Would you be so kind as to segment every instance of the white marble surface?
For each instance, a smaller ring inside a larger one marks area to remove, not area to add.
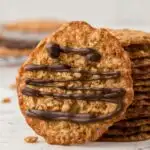
[[[36,144],[28,144],[24,142],[24,137],[36,134],[28,127],[23,118],[19,110],[19,108],[17,102],[17,97],[15,91],[12,90],[8,88],[10,84],[10,83],[14,83],[18,67],[14,67],[12,66],[10,67],[0,67],[0,100],[4,97],[10,97],[12,100],[12,102],[8,104],[4,104],[0,103],[0,150],[49,150],[70,150],[70,148],[73,150],[79,149],[80,150],[90,150],[88,149],[97,150],[150,150],[150,140],[148,141],[141,142],[123,143],[112,143],[106,142],[108,143],[103,142],[99,143],[91,143],[83,145],[71,146],[58,146],[50,145],[46,144],[42,138],[40,138],[38,143]]]

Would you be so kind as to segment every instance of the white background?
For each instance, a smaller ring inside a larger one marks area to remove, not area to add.
[[[150,24],[149,13],[150,15],[150,0],[0,0],[0,20],[1,22],[19,19],[38,18],[54,18],[66,20],[84,20],[95,25],[116,26],[123,26],[127,27],[130,26],[134,27],[135,25],[138,26],[149,26]]]
[[[150,32],[150,0],[0,0],[0,23],[8,21],[28,19],[51,18],[57,18],[57,19],[70,21],[71,20],[84,20],[96,26],[122,27],[128,27],[146,30]],[[4,97],[9,97],[12,99],[12,103],[8,104],[0,104],[0,150],[65,150],[74,149],[89,150],[89,149],[96,150],[150,150],[150,141],[129,143],[96,143],[79,146],[72,146],[71,148],[66,146],[50,146],[46,144],[40,138],[40,142],[37,144],[27,144],[23,142],[24,137],[30,135],[34,135],[30,128],[26,125],[23,118],[19,112],[19,109],[17,103],[17,98],[14,91],[12,91],[8,88],[10,84],[15,82],[15,75],[16,77],[18,67],[11,66],[7,67],[0,67],[0,100]]]

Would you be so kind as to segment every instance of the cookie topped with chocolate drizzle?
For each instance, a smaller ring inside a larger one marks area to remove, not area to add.
[[[23,113],[28,123],[36,132],[44,137],[48,143],[57,144],[66,144],[83,143],[86,141],[91,141],[95,140],[100,136],[99,132],[102,134],[115,122],[121,119],[127,108],[132,101],[133,93],[131,75],[131,64],[127,54],[122,49],[118,41],[105,29],[96,29],[84,22],[80,22],[71,22],[62,26],[59,30],[38,45],[29,58],[21,67],[17,81],[18,83],[18,96],[21,110]]]

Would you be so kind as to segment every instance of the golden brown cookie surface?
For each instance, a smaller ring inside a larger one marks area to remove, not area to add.
[[[23,64],[19,72],[19,76],[17,80],[18,88],[18,94],[20,107],[29,125],[39,134],[45,138],[48,143],[55,144],[68,144],[83,143],[96,140],[100,136],[106,131],[108,127],[118,120],[122,118],[125,111],[128,106],[132,101],[133,93],[132,86],[130,62],[126,52],[124,52],[116,39],[105,29],[96,29],[84,22],[72,22],[62,26],[57,32],[40,43],[30,56],[28,60]]]

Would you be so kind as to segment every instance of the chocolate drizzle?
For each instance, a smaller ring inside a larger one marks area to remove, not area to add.
[[[122,104],[119,100],[119,107],[117,107],[117,109],[109,114],[105,115],[97,116],[90,114],[75,114],[68,112],[61,112],[47,111],[37,110],[31,109],[33,110],[28,110],[26,111],[26,115],[30,117],[34,117],[46,120],[68,120],[73,122],[82,123],[86,123],[100,121],[107,119],[109,119],[113,116],[117,115],[123,108],[123,102]]]
[[[45,47],[47,47],[47,50],[50,57],[54,58],[58,58],[61,52],[64,53],[72,53],[79,54],[86,57],[87,60],[97,62],[95,61],[99,61],[101,59],[101,55],[95,50],[90,48],[75,48],[65,47],[61,46],[61,47],[57,44],[49,44]]]
[[[29,78],[25,80],[26,86],[23,90],[22,88],[22,94],[27,96],[38,97],[53,97],[54,99],[61,100],[66,100],[70,99],[75,100],[96,101],[100,101],[117,104],[117,108],[112,112],[106,115],[97,116],[89,114],[74,114],[70,112],[62,112],[44,111],[31,109],[26,111],[26,115],[30,117],[36,117],[41,119],[52,120],[68,120],[70,121],[83,123],[99,121],[103,120],[108,119],[117,114],[123,109],[124,105],[125,104],[121,101],[126,92],[124,89],[120,88],[102,88],[96,87],[98,88],[92,87],[79,87],[77,86],[69,87],[64,84],[65,85],[58,85],[57,82],[66,83],[64,82],[69,82],[82,81],[87,82],[97,80],[115,79],[120,77],[121,75],[119,71],[99,72],[93,72],[86,70],[81,70],[76,68],[72,68],[72,67],[66,64],[44,65],[40,65],[30,64],[25,66],[25,71],[43,71],[56,72],[76,73],[80,73],[81,75],[79,78],[75,79],[64,80],[64,79],[59,80],[43,79],[35,79]],[[56,44],[51,44],[47,45],[48,54],[53,58],[58,58],[61,52],[64,53],[72,53],[79,54],[86,57],[87,60],[94,61],[94,62],[100,60],[101,56],[96,50],[89,48],[75,48],[63,47]],[[88,94],[82,93],[83,94],[74,93],[70,94],[62,93],[57,94],[57,93],[50,92],[46,92],[35,89],[34,87],[49,87],[56,88],[67,91],[78,91],[76,90],[85,91],[92,91],[92,94]],[[87,76],[87,78],[83,78],[82,75]]]
[[[65,99],[82,100],[87,100],[85,101],[89,100],[92,101],[96,100],[103,101],[107,101],[113,103],[117,103],[117,102],[116,98],[118,97],[122,97],[125,93],[124,89],[112,89],[106,88],[108,89],[100,88],[102,89],[95,88],[97,89],[91,89],[94,90],[101,91],[101,93],[99,94],[87,94],[89,95],[81,94],[54,94],[50,92],[43,92],[38,90],[32,89],[34,88],[25,87],[22,91],[23,94],[27,96],[39,97],[48,96],[61,99]],[[80,88],[82,90],[86,90],[88,89]],[[73,90],[79,90],[75,88],[74,88]],[[68,89],[71,90],[73,89]]]
[[[91,75],[100,75],[97,77],[92,79],[87,80],[87,78],[85,81],[89,81],[90,80],[90,81],[94,80],[105,79],[116,78],[120,77],[120,73],[119,71],[113,72],[114,71],[110,72],[102,72],[104,73],[96,72],[92,72],[83,70],[79,70],[71,68],[71,66],[65,64],[59,65],[36,65],[33,64],[25,66],[25,70],[28,71],[38,71],[43,70],[43,71],[60,72],[77,73],[79,73]],[[47,80],[42,80],[38,79],[34,80],[35,79],[30,79],[26,81],[28,82],[32,82],[36,83],[34,82],[41,83],[42,85],[42,81],[44,83],[59,82],[74,81],[83,81],[85,80],[78,80],[80,79],[74,80],[65,80],[67,81],[63,80],[61,81],[57,80],[59,81]]]

